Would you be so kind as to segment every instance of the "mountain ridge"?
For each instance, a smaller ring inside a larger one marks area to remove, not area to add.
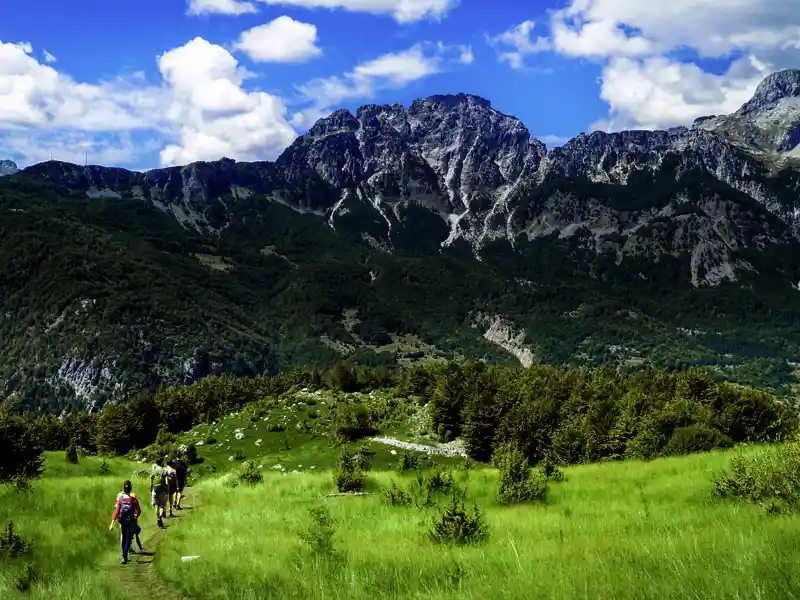
[[[792,112],[797,72],[780,72],[759,86],[759,111],[784,111],[780,127],[762,131],[758,109],[710,118],[670,130],[584,133],[549,151],[517,118],[494,110],[488,100],[471,94],[434,95],[405,106],[366,104],[353,113],[342,108],[319,120],[274,161],[238,162],[229,158],[141,172],[47,160],[0,179],[0,209],[6,241],[0,248],[1,335],[12,341],[0,353],[0,383],[33,407],[94,407],[152,385],[188,383],[210,373],[253,373],[311,362],[327,365],[343,357],[383,365],[414,358],[467,356],[520,363],[647,365],[710,364],[724,377],[787,383],[800,356],[800,174],[781,144],[800,112]],[[45,246],[35,236],[44,222],[49,226]]]

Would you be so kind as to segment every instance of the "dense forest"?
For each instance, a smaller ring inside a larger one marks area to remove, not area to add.
[[[230,376],[208,377],[188,386],[164,388],[123,403],[110,403],[97,413],[68,415],[58,418],[28,413],[17,414],[7,401],[0,413],[0,454],[6,464],[0,471],[6,479],[14,475],[13,460],[25,474],[35,472],[39,465],[30,463],[41,449],[62,450],[73,444],[89,454],[120,455],[149,446],[201,423],[212,422],[235,410],[249,411],[256,417],[299,390],[326,389],[335,397],[332,440],[346,432],[348,439],[369,435],[421,411],[428,415],[430,426],[442,442],[462,438],[469,456],[478,461],[488,462],[497,446],[511,444],[521,449],[532,465],[547,460],[560,464],[684,454],[747,442],[782,440],[795,433],[799,419],[794,409],[769,393],[713,380],[705,371],[694,369],[680,374],[654,370],[626,375],[611,369],[564,369],[540,366],[527,369],[512,369],[468,361],[419,365],[405,370],[359,367],[344,362],[325,374],[316,369],[296,369],[274,376],[239,378]],[[359,394],[354,401],[352,393],[386,389],[392,394]]]

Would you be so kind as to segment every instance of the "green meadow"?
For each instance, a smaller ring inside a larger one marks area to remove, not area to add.
[[[14,521],[15,531],[35,545],[29,555],[0,566],[0,598],[159,598],[234,599],[487,598],[702,598],[707,599],[792,598],[800,594],[800,522],[793,516],[769,515],[756,506],[714,497],[711,477],[725,469],[733,455],[774,451],[774,447],[750,446],[744,448],[648,461],[608,462],[565,468],[565,481],[552,482],[545,504],[505,506],[496,502],[497,471],[485,467],[465,469],[452,462],[455,481],[466,491],[465,506],[478,505],[489,528],[486,542],[454,547],[434,543],[426,536],[448,498],[443,494],[433,507],[397,506],[387,503],[381,490],[393,484],[409,490],[417,474],[382,468],[367,473],[367,496],[330,495],[337,490],[328,469],[295,474],[263,469],[263,483],[238,483],[233,466],[194,481],[188,510],[167,522],[169,527],[154,548],[149,545],[155,530],[151,510],[142,519],[144,549],[156,551],[153,558],[138,557],[127,566],[118,565],[119,530],[107,531],[113,503],[122,481],[146,466],[123,460],[107,460],[111,472],[100,474],[101,458],[83,457],[77,465],[66,464],[63,453],[48,453],[44,474],[29,493],[0,486],[0,519]],[[322,506],[330,517],[331,553],[317,550],[305,540],[323,535],[309,512]],[[37,579],[26,592],[16,589],[29,563]],[[146,479],[134,479],[134,487],[146,499]]]

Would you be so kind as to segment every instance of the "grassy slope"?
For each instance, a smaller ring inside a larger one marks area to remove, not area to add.
[[[257,418],[248,416],[245,411],[230,414],[214,424],[202,424],[176,437],[180,444],[201,443],[197,451],[203,462],[193,467],[195,476],[205,476],[214,472],[218,473],[238,466],[237,453],[268,471],[278,464],[289,473],[295,470],[302,472],[332,469],[341,451],[333,445],[329,433],[332,429],[332,408],[336,402],[328,391],[310,393],[300,392],[285,399],[280,407],[271,409]],[[401,450],[382,444],[366,442],[374,453],[373,464],[375,470],[386,470],[396,465]],[[410,424],[404,423],[398,428],[388,428],[380,435],[395,435],[400,439],[432,444],[429,438],[407,435]],[[441,456],[435,456],[423,462],[432,466],[454,464],[460,460]],[[341,394],[352,401],[357,401],[361,394]],[[376,395],[391,398],[391,392],[377,391]],[[236,440],[235,433],[239,428],[245,437]],[[284,431],[269,431],[276,425],[284,426]],[[208,438],[215,438],[216,444],[207,444]]]
[[[45,474],[30,493],[17,493],[7,486],[0,486],[0,522],[4,525],[13,520],[16,533],[33,542],[32,565],[41,579],[40,584],[32,587],[27,597],[53,600],[81,598],[89,600],[136,595],[137,590],[122,590],[110,569],[116,568],[119,554],[119,529],[107,531],[114,503],[124,479],[130,478],[137,465],[124,460],[107,460],[111,473],[98,475],[102,459],[92,457],[81,459],[78,465],[66,464],[63,452],[47,453]],[[16,559],[10,566],[0,564],[0,598],[10,599],[18,596],[14,584],[26,562]],[[134,479],[134,490],[143,498],[147,497],[145,480]],[[154,518],[149,510],[140,521],[145,532],[153,526]],[[147,536],[143,532],[142,538],[145,545]]]
[[[260,487],[231,489],[220,479],[210,479],[198,485],[204,499],[202,518],[192,520],[167,542],[166,553],[158,564],[161,574],[184,593],[203,599],[328,598],[610,598],[688,598],[790,597],[800,582],[795,566],[800,558],[800,523],[795,518],[767,517],[752,507],[713,499],[709,475],[725,466],[732,453],[715,453],[654,461],[590,465],[567,469],[568,481],[554,485],[547,506],[500,507],[494,500],[496,475],[488,469],[470,472],[469,494],[485,511],[492,535],[486,546],[452,550],[432,545],[422,538],[436,511],[386,506],[379,497],[326,497],[333,487],[329,474],[307,474],[290,478],[271,473]],[[331,563],[315,558],[305,549],[297,533],[308,526],[307,509],[322,503],[328,507],[336,523],[335,542],[341,558]],[[381,472],[375,476],[383,485],[402,477]],[[202,558],[189,564],[178,561],[179,555],[196,554]],[[452,580],[458,566],[462,572],[460,584]]]
[[[461,479],[468,477],[469,498],[483,509],[491,530],[487,545],[452,550],[430,544],[423,537],[437,511],[387,506],[379,497],[328,497],[334,489],[326,457],[294,436],[295,449],[313,459],[321,471],[282,476],[265,466],[266,480],[261,486],[230,488],[220,476],[199,481],[193,491],[203,500],[199,510],[167,532],[154,565],[169,589],[200,599],[329,598],[674,598],[790,597],[800,582],[795,566],[800,558],[800,523],[794,517],[768,517],[752,506],[716,500],[711,494],[710,475],[724,468],[734,452],[720,452],[644,462],[597,464],[566,469],[567,482],[553,484],[547,506],[502,507],[495,502],[496,473],[489,469],[456,472]],[[122,480],[142,465],[110,459],[111,475],[97,476],[101,459],[85,458],[78,466],[66,465],[62,453],[50,453],[45,475],[29,497],[0,486],[0,520],[14,519],[18,532],[37,544],[32,563],[43,579],[28,594],[35,599],[145,597],[151,590],[131,587],[117,561],[118,531],[107,532],[111,506]],[[332,562],[313,558],[297,534],[308,527],[308,508],[325,504],[334,518],[339,558]],[[15,598],[13,583],[24,562],[0,569],[0,598]],[[407,484],[413,475],[375,471],[372,485]],[[229,469],[233,464],[208,451],[206,461]],[[145,545],[154,525],[150,510],[143,519]],[[385,447],[386,456],[376,455],[378,465],[385,469],[396,459]],[[197,561],[181,562],[184,555],[200,555]],[[142,494],[144,479],[134,483]],[[234,426],[235,416],[224,427]]]

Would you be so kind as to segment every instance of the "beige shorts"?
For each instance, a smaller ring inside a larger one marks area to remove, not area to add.
[[[152,492],[152,506],[155,508],[165,508],[168,500],[168,496],[166,492],[160,493]]]

